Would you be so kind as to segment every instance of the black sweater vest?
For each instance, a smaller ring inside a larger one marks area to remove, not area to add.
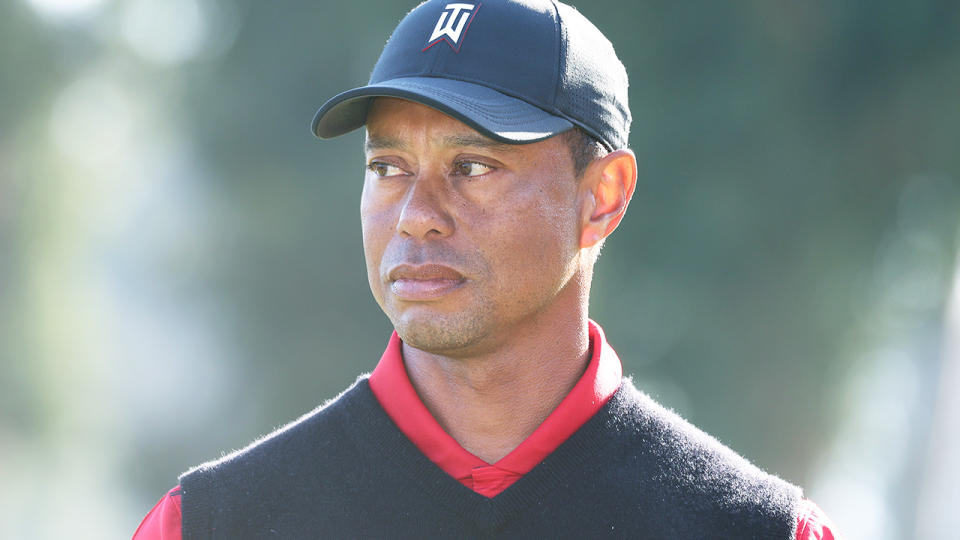
[[[500,495],[490,499],[469,490],[429,461],[393,424],[373,395],[365,378],[360,380],[337,399],[236,453],[194,469],[181,477],[183,539],[212,538],[523,538],[760,539],[793,540],[800,489],[762,471],[643,394],[628,379],[608,404],[546,459]]]

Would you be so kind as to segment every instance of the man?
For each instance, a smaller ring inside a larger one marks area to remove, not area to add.
[[[833,538],[824,516],[795,487],[760,470],[637,391],[621,374],[620,362],[598,325],[588,319],[588,300],[594,264],[605,238],[618,226],[633,193],[637,174],[635,157],[628,148],[627,74],[606,37],[572,7],[548,0],[489,0],[470,4],[431,0],[407,14],[387,43],[367,86],[339,94],[321,107],[314,120],[314,132],[323,139],[366,126],[366,171],[360,209],[369,287],[396,329],[376,370],[329,403],[241,451],[189,471],[146,518],[134,538],[490,537],[771,538]]]

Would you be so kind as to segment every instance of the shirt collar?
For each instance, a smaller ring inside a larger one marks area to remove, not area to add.
[[[598,411],[621,386],[622,366],[615,352],[606,341],[601,327],[591,320],[587,323],[592,356],[583,374],[570,392],[540,426],[515,449],[492,466],[517,475],[527,473],[558,447]],[[394,331],[384,352],[369,381],[371,389],[382,407],[405,436],[427,457],[445,472],[459,480],[470,477],[473,469],[490,465],[463,448],[440,426],[420,399],[408,377],[402,357],[402,341]]]

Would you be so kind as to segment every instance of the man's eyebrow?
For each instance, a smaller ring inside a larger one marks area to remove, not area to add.
[[[447,147],[474,147],[508,152],[516,150],[516,145],[512,145],[496,141],[478,134],[461,134],[443,137],[442,144]]]
[[[405,142],[397,138],[385,136],[375,136],[368,136],[365,143],[365,151],[369,152],[377,150],[390,149],[406,150],[410,147]]]

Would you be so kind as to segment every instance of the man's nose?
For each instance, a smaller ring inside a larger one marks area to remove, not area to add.
[[[411,185],[402,206],[397,225],[397,232],[402,236],[407,236],[419,239],[426,239],[433,236],[443,237],[451,235],[455,225],[447,207],[448,196],[444,191],[445,179],[437,175],[425,174],[417,177]]]

